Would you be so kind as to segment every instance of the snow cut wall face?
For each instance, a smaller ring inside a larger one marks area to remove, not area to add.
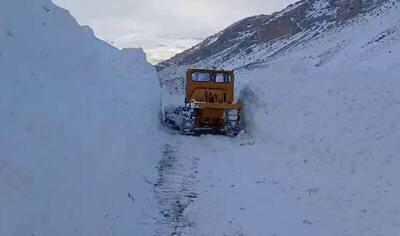
[[[118,235],[141,231],[139,226],[129,223],[141,218],[140,209],[136,209],[127,196],[135,190],[135,200],[140,205],[147,187],[139,181],[140,175],[148,172],[158,155],[159,145],[157,133],[160,92],[155,70],[146,61],[142,49],[119,50],[97,39],[88,27],[80,27],[68,12],[56,6],[48,0],[12,0],[0,2],[0,209],[0,235],[105,235],[113,232]]]
[[[352,135],[348,134],[348,139],[360,135],[354,129],[370,128],[375,127],[377,133],[389,128],[384,126],[397,127],[398,123],[394,117],[400,113],[398,105],[400,94],[398,90],[400,69],[399,64],[400,55],[399,51],[400,25],[399,2],[389,3],[367,15],[347,24],[323,34],[275,57],[266,58],[264,63],[256,67],[238,71],[238,91],[245,90],[251,90],[248,103],[250,115],[247,123],[250,132],[262,139],[267,140],[275,136],[279,142],[297,142],[296,138],[311,136],[324,130],[327,136],[336,136],[343,140],[343,135],[352,129]],[[342,129],[348,131],[338,132]]]

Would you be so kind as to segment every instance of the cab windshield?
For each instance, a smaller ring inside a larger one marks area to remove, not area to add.
[[[192,75],[192,80],[195,82],[210,82],[211,80],[211,75],[209,73],[199,72],[194,72]]]
[[[199,72],[196,72],[192,73],[192,81],[197,82],[207,82],[226,83],[230,83],[232,80],[231,75],[227,73],[215,73]]]

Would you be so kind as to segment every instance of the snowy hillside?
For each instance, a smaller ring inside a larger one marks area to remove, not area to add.
[[[119,50],[97,39],[88,27],[80,27],[68,12],[56,6],[48,0],[14,0],[0,2],[0,235],[115,235],[142,234],[138,223],[143,216],[141,209],[151,194],[149,185],[143,179],[152,172],[159,150],[160,142],[156,135],[159,105],[159,86],[154,68],[146,62],[144,52],[138,49]]]
[[[184,235],[302,235],[355,236],[398,235],[400,231],[400,205],[397,199],[400,194],[399,176],[400,130],[400,1],[389,1],[365,13],[339,24],[299,33],[263,44],[258,44],[248,53],[242,52],[225,57],[231,51],[218,51],[215,57],[210,57],[187,64],[185,55],[191,51],[185,52],[162,65],[160,76],[166,90],[167,101],[178,105],[182,100],[182,71],[189,66],[198,67],[209,67],[236,68],[237,93],[244,99],[247,133],[234,140],[206,136],[195,139],[177,139],[174,152],[186,158],[194,153],[192,161],[198,163],[196,171],[201,173],[194,188],[200,197],[187,209],[186,219],[194,226],[183,228]],[[303,5],[326,6],[326,1],[302,1]],[[316,10],[310,16],[326,17],[332,12]]]
[[[303,0],[294,4],[279,12],[269,15],[260,15],[247,18],[232,25],[226,29],[208,38],[204,41],[190,49],[178,54],[172,58],[161,63],[157,66],[159,71],[162,82],[172,90],[176,90],[182,93],[184,71],[188,66],[199,67],[217,67],[234,69],[238,69],[259,64],[272,57],[276,57],[290,49],[318,37],[325,32],[332,30],[342,25],[355,20],[361,15],[370,14],[372,10],[382,5],[386,0]]]

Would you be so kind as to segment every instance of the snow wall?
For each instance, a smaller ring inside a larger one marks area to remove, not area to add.
[[[80,27],[68,12],[58,7],[48,0],[8,0],[0,2],[0,209],[0,235],[127,235],[135,231],[139,235],[145,235],[145,227],[131,222],[146,221],[141,209],[151,193],[146,174],[153,173],[154,162],[158,160],[161,142],[158,137],[160,90],[155,69],[146,62],[145,55],[141,49],[119,50],[97,39],[89,27]]]

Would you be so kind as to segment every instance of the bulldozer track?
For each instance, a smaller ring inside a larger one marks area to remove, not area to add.
[[[169,235],[173,236],[178,235],[184,235],[185,228],[186,229],[194,226],[194,222],[189,219],[185,213],[188,208],[198,197],[198,195],[195,190],[195,186],[198,181],[198,158],[183,156],[178,156],[175,145],[174,146],[168,144],[164,146],[163,154],[163,158],[159,163],[157,168],[158,176],[157,182],[154,185],[155,189],[154,190],[155,198],[158,204],[160,216],[157,223],[159,227],[155,230],[155,235]]]

